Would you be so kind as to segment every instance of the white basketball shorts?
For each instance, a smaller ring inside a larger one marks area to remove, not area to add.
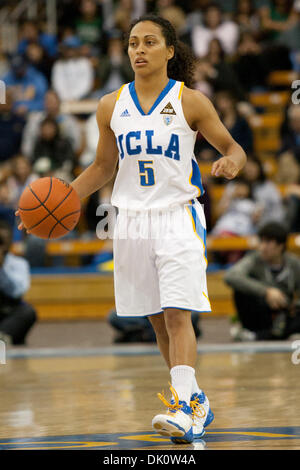
[[[204,213],[202,207],[196,199],[187,204],[178,206],[172,210],[139,212],[131,212],[120,210],[116,222],[114,236],[114,279],[116,310],[119,316],[146,316],[161,313],[167,308],[173,308],[203,312],[210,312],[211,308],[207,292],[206,269],[207,265],[206,252],[206,225]]]

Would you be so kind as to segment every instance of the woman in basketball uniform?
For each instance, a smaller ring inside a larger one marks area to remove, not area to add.
[[[118,162],[119,166],[112,195],[112,204],[119,209],[114,235],[114,277],[117,314],[121,316],[148,316],[155,331],[159,348],[170,370],[172,398],[169,403],[161,393],[159,397],[167,407],[167,412],[153,417],[152,426],[158,433],[168,436],[175,442],[191,442],[205,433],[204,428],[214,419],[208,399],[197,383],[195,376],[196,340],[191,320],[191,311],[205,312],[211,310],[206,283],[206,249],[205,245],[206,227],[204,213],[196,198],[203,192],[200,171],[193,153],[196,136],[198,131],[224,156],[212,165],[212,175],[233,179],[243,167],[246,161],[245,153],[224,127],[210,101],[198,91],[191,89],[193,66],[192,56],[187,47],[177,41],[175,30],[168,21],[159,17],[146,15],[134,22],[128,36],[128,53],[135,76],[134,82],[124,85],[118,90],[101,98],[96,112],[100,135],[95,161],[73,181],[72,185],[81,199],[96,191],[112,178]],[[184,226],[184,237],[179,237],[179,233]]]

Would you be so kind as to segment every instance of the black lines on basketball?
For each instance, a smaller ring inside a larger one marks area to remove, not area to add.
[[[67,214],[63,217],[60,220],[60,222],[66,218],[74,214],[76,214],[80,212],[80,210],[76,210],[76,211],[71,212]],[[52,228],[49,233],[48,238],[51,238],[51,236],[54,230],[58,224],[58,221]],[[72,229],[68,229],[69,233],[71,230]]]
[[[73,190],[73,188],[71,188],[71,190],[69,192],[63,199],[56,208],[52,211],[50,211],[47,207],[39,198],[35,193],[29,185],[29,188],[32,193],[40,203],[46,210],[48,212],[48,216],[44,218],[44,220],[50,215],[58,222],[56,223],[60,223],[63,228],[68,231],[70,230],[60,222],[60,221],[53,213],[67,198],[71,193]]]
[[[52,185],[52,177],[50,177],[50,181],[48,194],[43,202],[44,203],[46,202],[49,197],[51,193]],[[25,208],[19,207],[19,210],[25,211],[29,211],[37,209],[41,207],[42,203],[37,206],[32,208]],[[31,186],[29,184],[29,187],[32,192],[35,196],[36,197],[35,193],[32,190]]]

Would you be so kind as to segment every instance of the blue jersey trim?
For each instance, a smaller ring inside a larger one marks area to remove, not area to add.
[[[192,202],[192,204],[187,206],[193,218],[197,235],[201,238],[205,247],[205,257],[207,260],[207,255],[206,236],[206,230],[202,225],[197,213],[196,209],[194,205],[194,202]]]
[[[192,308],[179,307],[171,306],[165,306],[167,307],[163,307],[162,306],[163,310],[168,309],[177,309],[186,311],[190,311],[192,313],[212,313],[212,310],[203,310],[205,311],[200,310],[196,310]]]
[[[190,179],[190,183],[194,186],[195,186],[199,189],[200,193],[198,196],[198,197],[204,194],[204,189],[202,185],[202,182],[201,173],[197,162],[192,158],[192,174]]]
[[[147,114],[144,112],[139,102],[135,88],[135,83],[134,81],[129,84],[129,91],[132,98],[134,102],[136,107],[140,113],[140,114],[144,116],[146,115],[150,115],[163,99],[175,84],[177,80],[171,79],[169,79],[169,81],[165,88],[162,91]]]

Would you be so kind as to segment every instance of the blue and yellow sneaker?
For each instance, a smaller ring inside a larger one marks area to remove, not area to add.
[[[202,437],[205,433],[205,428],[214,420],[214,415],[210,407],[209,401],[207,397],[203,391],[200,394],[194,393],[191,398],[190,405],[192,409],[193,413],[193,435],[194,439],[198,439]]]
[[[159,393],[158,396],[163,403],[169,408],[166,414],[160,414],[155,416],[152,421],[152,426],[155,431],[164,436],[170,437],[171,441],[175,443],[181,443],[185,444],[193,442],[193,431],[192,427],[193,423],[193,409],[184,401],[179,401],[176,390],[170,385],[170,389],[173,395],[174,399],[169,403],[162,394]]]

